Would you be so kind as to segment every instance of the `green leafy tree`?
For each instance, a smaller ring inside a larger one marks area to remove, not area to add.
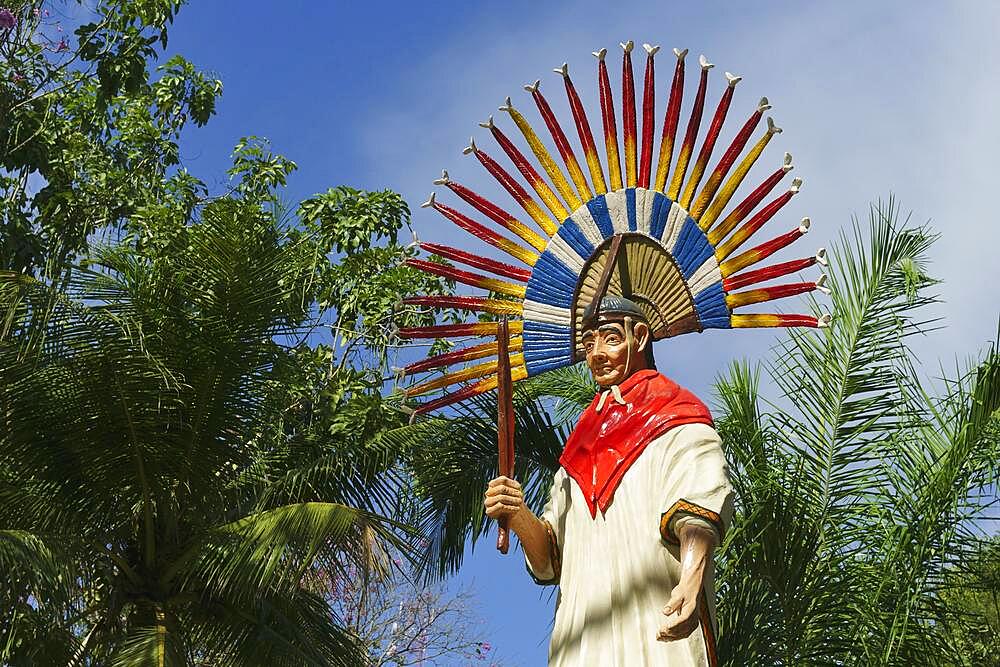
[[[945,627],[949,642],[957,650],[946,664],[964,667],[992,664],[1000,653],[1000,538],[995,537],[980,544],[980,549],[964,563],[947,574],[947,586],[942,595],[942,603],[950,615],[951,621]]]
[[[0,265],[21,273],[58,275],[87,247],[88,236],[102,232],[113,232],[143,208],[172,198],[177,207],[191,206],[202,185],[179,167],[178,139],[188,124],[204,125],[213,114],[223,84],[176,55],[157,68],[155,80],[150,77],[150,63],[158,59],[167,43],[167,29],[183,3],[179,0],[101,0],[88,11],[88,3],[77,2],[85,17],[78,25],[65,25],[57,18],[63,5],[42,0],[14,1],[7,11],[7,28],[0,27],[0,191],[2,195]]]
[[[410,553],[407,527],[397,520],[400,482],[391,451],[370,445],[376,432],[400,422],[399,412],[386,408],[378,392],[381,370],[338,363],[332,347],[311,342],[309,335],[335,319],[392,320],[392,306],[341,306],[337,299],[334,239],[317,221],[288,219],[277,205],[278,191],[295,165],[249,140],[236,149],[232,194],[207,200],[185,212],[166,204],[146,207],[129,220],[122,243],[89,249],[89,268],[76,267],[65,283],[8,271],[0,282],[0,373],[0,461],[0,562],[11,575],[3,582],[2,656],[14,664],[357,664],[357,641],[322,595],[303,584],[313,571],[385,571],[384,544]],[[379,214],[369,235],[406,226],[408,210],[395,193],[353,193],[353,200],[370,202]],[[379,358],[392,341],[390,332],[364,340],[369,360]],[[412,289],[436,289],[435,283],[415,275],[406,277]],[[391,243],[377,248],[397,259],[412,251]]]
[[[923,272],[934,235],[898,222],[898,210],[892,202],[872,207],[869,225],[854,224],[852,236],[842,237],[831,257],[834,320],[830,329],[790,331],[762,367],[738,362],[718,381],[716,419],[731,464],[737,512],[718,557],[720,656],[731,665],[948,665],[983,628],[982,620],[956,613],[950,579],[972,561],[971,551],[982,541],[978,522],[993,503],[1000,466],[1000,353],[994,343],[976,363],[941,383],[939,392],[915,370],[908,339],[930,327],[923,311],[936,300],[927,293],[936,284]],[[427,569],[440,575],[458,569],[468,540],[475,542],[493,528],[483,518],[482,491],[496,472],[494,401],[489,397],[459,407],[455,417],[429,419],[385,434],[382,439],[409,449],[417,487],[423,496],[423,526],[432,540],[426,556]],[[587,371],[578,367],[551,372],[523,382],[514,395],[517,414],[517,477],[525,485],[528,504],[540,511],[568,428],[595,393]],[[768,376],[775,395],[765,399],[758,389],[762,372]]]
[[[415,251],[396,238],[409,224],[409,209],[397,194],[337,188],[300,203],[293,213],[283,205],[282,192],[295,165],[252,136],[240,141],[234,153],[231,188],[217,195],[180,165],[177,142],[186,126],[204,124],[213,113],[222,84],[176,56],[151,73],[150,63],[167,43],[166,30],[182,3],[169,0],[106,0],[76,28],[72,45],[46,2],[19,2],[0,16],[0,186],[4,192],[0,261],[0,572],[0,662],[13,665],[90,664],[357,664],[364,648],[324,591],[315,589],[317,572],[385,572],[387,547],[412,554],[396,452],[372,443],[379,432],[403,422],[381,397],[397,326],[428,324],[427,314],[396,310],[397,299],[412,293],[440,293],[447,286],[402,264]]]

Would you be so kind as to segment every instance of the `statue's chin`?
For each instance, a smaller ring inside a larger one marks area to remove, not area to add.
[[[603,389],[605,389],[613,385],[620,384],[625,378],[625,374],[619,370],[611,373],[601,374],[593,373],[593,377],[596,383]]]

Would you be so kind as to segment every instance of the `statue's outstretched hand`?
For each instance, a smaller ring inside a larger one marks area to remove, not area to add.
[[[686,577],[672,590],[670,599],[662,611],[667,617],[666,623],[661,627],[656,638],[661,641],[671,641],[688,637],[698,625],[699,619],[698,607],[701,584],[700,577],[697,577],[698,581],[690,581],[693,577]]]
[[[671,596],[663,612],[667,617],[667,622],[660,628],[656,639],[663,641],[672,641],[688,637],[698,625],[700,616],[699,611],[704,574],[716,542],[716,535],[710,527],[689,522],[680,527],[680,545],[681,571],[678,584],[672,589]]]
[[[512,519],[526,509],[522,488],[519,483],[505,476],[501,476],[490,481],[484,498],[485,512],[490,518],[495,519],[507,518]]]

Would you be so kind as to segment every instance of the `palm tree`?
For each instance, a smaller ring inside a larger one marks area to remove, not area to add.
[[[943,392],[932,394],[916,370],[906,340],[927,328],[921,311],[935,300],[924,293],[935,284],[923,272],[933,237],[926,229],[898,226],[898,209],[891,202],[873,207],[865,234],[855,222],[853,239],[842,238],[831,258],[835,325],[817,335],[793,331],[776,349],[774,357],[763,369],[776,390],[776,398],[764,402],[757,393],[759,369],[737,364],[718,386],[724,414],[719,426],[729,446],[741,515],[729,537],[722,567],[722,651],[733,663],[750,658],[754,664],[940,664],[955,653],[938,632],[946,614],[939,600],[947,570],[963,561],[978,538],[975,522],[991,502],[987,495],[997,474],[998,443],[994,429],[1000,405],[1000,356],[995,345],[973,367],[944,382]],[[768,628],[766,637],[755,626]]]
[[[383,544],[409,553],[408,530],[393,517],[400,485],[389,455],[370,443],[375,431],[401,422],[374,394],[353,393],[350,367],[337,376],[328,348],[305,345],[306,333],[317,323],[315,310],[328,250],[316,235],[284,223],[270,196],[256,199],[247,189],[205,205],[196,224],[182,221],[148,237],[95,252],[91,267],[73,270],[65,287],[21,274],[0,276],[0,582],[0,663],[15,665],[357,665],[362,661],[355,636],[337,616],[322,585],[330,573],[378,571],[386,566]]]
[[[934,324],[923,319],[934,283],[924,269],[935,235],[900,222],[898,207],[892,201],[872,206],[867,227],[854,220],[852,236],[843,236],[831,256],[834,322],[828,330],[790,331],[763,365],[736,364],[717,382],[716,420],[732,466],[737,512],[718,557],[720,656],[732,665],[889,665],[948,664],[955,651],[942,627],[955,620],[941,601],[949,570],[960,565],[982,538],[977,522],[994,499],[1000,457],[1000,353],[994,344],[975,364],[940,383],[939,392],[916,371],[907,339]],[[489,399],[459,407],[455,417],[431,419],[387,433],[383,439],[408,448],[417,490],[423,495],[423,528],[431,539],[426,558],[427,570],[439,576],[457,570],[467,541],[474,542],[490,529],[482,514],[481,491],[495,472],[495,433]],[[526,485],[529,505],[539,511],[569,425],[593,396],[594,387],[582,369],[570,367],[526,381],[516,394],[519,479]],[[772,395],[765,399],[758,390],[763,375]]]

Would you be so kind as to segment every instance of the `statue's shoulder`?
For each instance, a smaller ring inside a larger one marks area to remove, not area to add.
[[[688,423],[706,423],[711,427],[712,419],[708,406],[694,393],[661,373],[657,371],[646,378],[646,395],[661,410],[668,411],[680,417],[675,425],[679,426]]]

